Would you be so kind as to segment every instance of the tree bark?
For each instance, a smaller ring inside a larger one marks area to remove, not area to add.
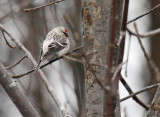
[[[86,76],[85,87],[86,105],[87,117],[120,117],[120,113],[119,100],[118,90],[119,76],[116,77],[114,81],[112,81],[112,77],[114,73],[115,69],[119,65],[120,61],[119,56],[119,47],[115,46],[118,42],[120,34],[122,22],[123,14],[123,7],[124,1],[122,0],[83,0],[82,5],[82,10],[83,24],[82,26],[83,30],[83,34],[84,50],[86,57],[87,61],[86,66]],[[98,66],[92,66],[88,64],[90,63],[95,63],[100,65]],[[99,79],[97,83],[95,79]],[[121,59],[121,63],[122,61],[124,59]],[[102,86],[106,86],[104,87],[102,89]]]
[[[0,83],[10,98],[17,107],[21,114],[25,117],[40,117],[39,115],[29,101],[25,96],[20,90],[14,80],[13,81],[10,75],[9,75],[1,63],[0,64]]]
[[[121,45],[117,46],[120,40],[120,33],[122,28],[123,10],[124,0],[112,0],[111,6],[110,23],[109,36],[108,40],[107,53],[107,63],[108,68],[106,71],[106,76],[105,81],[108,88],[106,89],[108,89],[105,93],[105,102],[106,100],[105,107],[105,117],[120,117],[120,110],[119,93],[119,88],[118,90],[120,75],[120,71],[119,73],[114,79],[113,77],[114,73],[117,68],[119,64],[123,62],[124,41],[124,39],[123,38]]]
[[[90,63],[90,62],[106,66],[106,47],[108,38],[109,30],[109,22],[110,8],[110,4],[111,4],[110,0],[106,1],[107,0],[86,0],[82,2],[82,6],[83,12],[82,10],[83,22],[83,33],[84,39],[83,37],[84,47],[84,51],[87,57],[88,62]],[[104,115],[104,101],[105,103],[104,94],[104,90],[96,81],[95,83],[95,78],[92,72],[88,69],[86,69],[86,80],[85,85],[86,105],[86,111],[87,117],[103,117]],[[105,81],[105,73],[106,69],[103,67],[98,66],[94,66],[93,70],[95,74],[101,81]]]

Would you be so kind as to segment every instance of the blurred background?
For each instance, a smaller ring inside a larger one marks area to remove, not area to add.
[[[125,74],[126,68],[124,67],[122,71],[122,75],[128,83],[134,92],[139,90],[149,85],[159,82],[160,79],[157,79],[151,74],[142,50],[139,43],[138,42],[137,37],[133,36],[131,36],[129,51],[129,60],[127,70],[127,77]],[[160,4],[159,0],[144,1],[146,0],[130,0],[128,16],[128,21],[129,21],[136,17],[141,15],[141,14],[145,13],[155,6],[159,4]],[[160,21],[159,23],[160,15],[160,7],[153,12],[147,16],[143,17],[136,21],[138,28],[140,34],[143,34],[155,29],[158,29],[160,26]],[[159,40],[160,34],[158,34],[153,36],[145,38],[141,38],[143,44],[147,53],[152,60],[154,61],[158,68],[159,66],[160,68],[160,63],[159,58],[160,60],[160,56],[159,49],[160,51]],[[145,117],[147,113],[145,112],[147,112],[143,107],[138,104],[131,98],[121,103],[121,107],[122,117],[136,117]],[[142,100],[145,104],[150,105],[151,102],[155,93],[155,88],[136,96]],[[120,82],[120,98],[124,97],[128,95],[128,93],[122,84]],[[125,57],[126,59],[128,49],[129,39],[129,35],[127,34],[125,50]],[[133,22],[126,26],[133,31],[134,33],[135,31]]]
[[[53,5],[31,12],[27,13],[22,11],[22,9],[35,7],[49,2],[53,2],[55,0],[24,0],[26,1],[18,0],[0,0],[0,23],[4,25],[10,33],[26,47],[31,53],[34,58],[38,62],[40,54],[40,50],[43,41],[46,37],[47,33],[54,28],[58,26],[64,26],[69,32],[70,36],[71,50],[81,45],[81,41],[76,42],[73,38],[75,35],[77,40],[81,40],[80,33],[80,18],[81,2],[77,0],[67,0],[57,4],[58,5]],[[68,60],[63,59],[56,62],[44,68],[43,70],[50,83],[51,83],[61,103],[66,106],[67,110],[74,117],[79,116],[79,110],[81,99],[79,88],[82,83],[81,83],[84,78],[83,73],[83,65],[79,63],[72,62]],[[40,114],[43,117],[60,117],[61,113],[48,92],[45,86],[40,77],[37,73],[34,73],[17,80],[20,87]],[[6,45],[1,32],[0,33],[0,54],[1,52],[0,61],[6,66],[11,65],[18,61],[24,54],[19,48],[13,49],[10,48]],[[21,115],[15,106],[9,98],[3,89],[0,86],[0,117],[21,117]],[[29,59],[26,59],[13,69],[11,69],[11,73],[17,75],[25,72],[33,68],[32,64]],[[71,31],[64,17],[64,15],[70,19],[74,28],[74,32]],[[6,36],[10,44],[14,46],[15,45],[6,34]]]
[[[54,1],[55,0],[24,0],[26,1],[18,0],[0,0],[0,24],[3,24],[11,34],[25,46],[31,53],[37,62],[39,60],[40,52],[40,48],[44,39],[49,31],[54,28],[58,26],[62,26],[66,27],[70,34],[71,50],[81,45],[82,40],[81,35],[81,0],[66,0],[60,3],[43,8],[35,11],[29,12],[23,12],[22,9],[25,8],[30,8],[42,5],[43,4]],[[78,117],[82,114],[81,110],[83,106],[83,95],[82,90],[84,79],[84,74],[83,65],[79,63],[73,62],[69,60],[64,59],[56,62],[44,68],[43,71],[48,79],[52,85],[60,101],[67,109],[70,114],[74,117]],[[61,114],[58,108],[52,99],[40,77],[37,73],[34,73],[17,80],[17,82],[22,90],[37,110],[42,117],[60,117]],[[133,91],[137,91],[146,86],[153,83],[158,82],[159,79],[156,79],[150,74],[145,58],[136,38],[132,36],[129,54],[129,61],[127,71],[127,77],[125,74],[125,67],[122,71],[122,74],[133,90]],[[13,49],[9,48],[5,43],[2,33],[0,31],[0,61],[3,65],[8,66],[13,64],[21,58],[24,54],[19,48]],[[129,8],[129,12],[128,21],[136,17],[149,10],[154,6],[160,3],[160,1],[158,0],[147,1],[143,0],[130,0]],[[4,88],[0,87],[0,117],[21,117],[21,115],[17,109],[3,89]],[[140,33],[144,33],[150,30],[160,28],[160,17],[159,8],[155,12],[140,19],[137,22]],[[135,112],[137,117],[141,117],[145,116],[146,111],[132,99],[128,99],[128,100],[121,103],[121,107],[122,117],[135,117]],[[145,48],[150,56],[155,61],[156,65],[160,66],[160,62],[159,61],[160,57],[159,34],[150,38],[146,38],[142,39]],[[32,63],[27,59],[26,59],[17,66],[10,70],[11,74],[17,75],[25,72],[33,68]],[[137,96],[147,104],[149,104],[152,99],[154,94],[154,90],[149,91],[151,92],[145,92]],[[128,95],[128,93],[120,83],[120,98],[124,97]],[[66,21],[65,17],[69,17],[72,22],[72,30]],[[126,51],[128,47],[128,40],[129,36],[127,34],[126,45]],[[132,23],[128,25],[129,29],[134,30]],[[11,45],[15,45],[10,39],[10,38],[6,36]]]

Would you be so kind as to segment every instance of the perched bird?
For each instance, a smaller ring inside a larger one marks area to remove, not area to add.
[[[68,37],[69,37],[67,29],[63,27],[57,27],[53,29],[48,33],[46,38],[43,43],[41,51],[41,55],[40,60],[37,66],[38,69],[40,65],[40,64],[45,61],[50,61],[57,57],[59,57],[67,53],[70,47],[70,43]]]

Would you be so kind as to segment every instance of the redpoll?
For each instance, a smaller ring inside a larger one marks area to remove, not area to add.
[[[47,61],[53,60],[54,58],[59,57],[67,53],[69,49],[70,45],[70,43],[68,39],[69,36],[68,33],[67,29],[63,28],[65,27],[58,27],[56,28],[55,28],[48,33],[46,39],[44,40],[41,52],[41,57],[39,63],[37,67],[38,68],[42,62]]]

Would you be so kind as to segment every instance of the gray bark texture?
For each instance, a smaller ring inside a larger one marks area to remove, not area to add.
[[[109,22],[110,6],[110,2],[105,0],[86,0],[84,1],[83,2],[83,8],[82,6],[83,12],[82,10],[83,16],[83,33],[84,39],[83,37],[84,47],[84,51],[87,57],[88,62],[90,63],[94,63],[106,66],[106,50],[107,40],[109,32],[108,30],[109,28]],[[86,78],[85,85],[86,105],[86,113],[87,117],[103,117],[104,115],[104,90],[95,80],[95,78],[93,74],[90,70],[91,69],[86,68]],[[106,69],[103,67],[98,66],[94,66],[92,72],[94,69],[94,72],[99,79],[103,81],[105,81],[105,73]]]
[[[1,63],[0,64],[0,83],[10,98],[17,107],[21,114],[25,117],[40,117],[39,115],[29,101],[23,93],[21,92],[16,83],[7,72]]]
[[[88,62],[94,63],[106,66],[106,50],[107,40],[109,32],[108,30],[109,28],[109,24],[110,4],[109,0],[108,1],[108,2],[104,0],[87,0],[83,1],[83,27],[83,33],[84,39],[83,37],[84,47],[84,51],[87,57]],[[104,115],[104,90],[95,80],[95,78],[91,71],[88,69],[86,69],[86,80],[85,85],[86,105],[86,116],[89,117],[103,117]],[[103,67],[98,66],[95,66],[91,68],[93,68],[95,75],[96,73],[97,78],[100,78],[100,80],[104,81],[105,77],[105,73],[106,69]]]
[[[86,76],[85,85],[86,107],[86,116],[89,117],[120,117],[119,97],[118,86],[120,76],[120,72],[118,75],[115,79],[116,80],[112,81],[112,77],[117,67],[122,61],[122,57],[120,62],[119,49],[119,47],[115,46],[118,42],[120,34],[122,22],[123,14],[123,5],[124,1],[122,0],[83,0],[82,3],[82,9],[83,25],[82,23],[83,35],[84,50],[86,57],[87,62],[86,65]],[[100,65],[96,66],[98,65],[93,66],[89,65],[89,63],[95,63]],[[99,82],[101,82],[101,85],[105,86],[105,91],[103,86],[103,89]],[[96,79],[100,79],[98,81],[98,83]],[[105,68],[107,65],[107,69]],[[123,57],[123,55],[120,56]]]
[[[125,18],[123,19],[124,0],[112,0],[111,6],[110,19],[109,37],[108,39],[107,52],[106,57],[107,55],[107,63],[108,68],[106,71],[106,75],[105,82],[108,88],[107,89],[104,96],[105,100],[105,105],[104,103],[105,109],[105,114],[104,112],[105,117],[120,117],[120,107],[119,94],[119,90],[118,88],[119,84],[119,80],[121,76],[120,71],[119,71],[118,75],[115,76],[117,77],[113,77],[115,72],[118,67],[123,61],[123,55],[125,42],[123,37],[123,40],[119,41],[120,37],[121,30],[123,30],[122,25],[122,21],[126,22],[125,21]],[[120,41],[120,45],[116,46],[119,42]],[[125,23],[124,25],[126,25]]]

